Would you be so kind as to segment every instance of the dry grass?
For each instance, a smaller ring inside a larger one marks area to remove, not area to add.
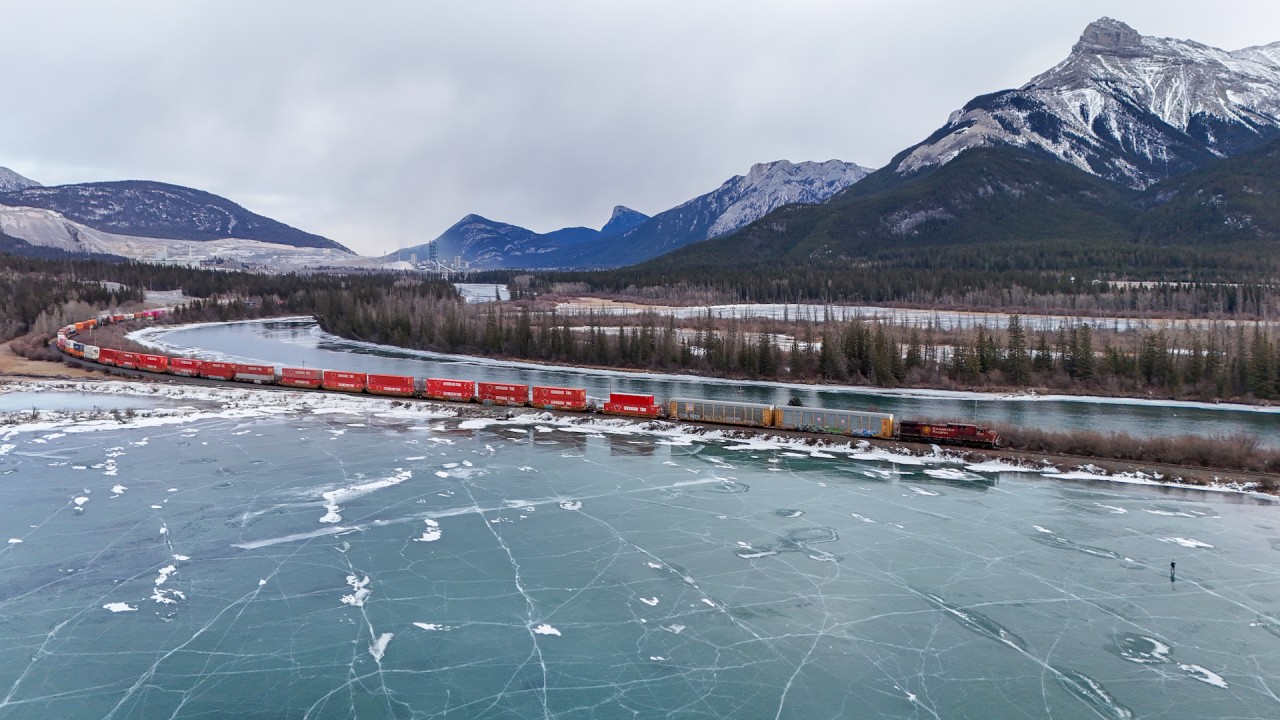
[[[999,430],[1004,444],[1008,449],[1193,467],[1266,473],[1280,473],[1280,451],[1262,448],[1257,437],[1246,433],[1218,436],[1189,435],[1153,438],[1132,436],[1126,433],[1104,433],[1092,431],[1053,432],[1019,426],[1000,426]]]

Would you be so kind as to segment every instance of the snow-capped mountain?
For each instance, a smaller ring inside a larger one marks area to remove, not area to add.
[[[658,214],[645,223],[608,241],[579,247],[546,259],[556,261],[556,267],[617,267],[644,261],[690,244],[732,233],[784,205],[821,203],[865,177],[872,170],[858,165],[837,160],[795,163],[781,160],[753,165],[746,175],[733,177],[713,191]]]
[[[731,233],[783,205],[820,203],[866,176],[871,170],[855,164],[838,161],[793,163],[785,160],[754,165],[746,175],[733,177],[716,189],[651,218],[621,205],[614,208],[611,218],[600,231],[578,227],[544,234],[470,214],[436,238],[438,259],[447,263],[458,257],[474,268],[561,268],[618,267],[652,258],[688,244]],[[427,257],[427,244],[396,252],[387,259],[402,260],[413,254],[421,261]]]
[[[283,272],[321,266],[378,267],[377,261],[361,258],[338,243],[251,212],[229,200],[202,191],[156,182],[128,181],[42,187],[23,178],[27,185],[0,193],[0,232],[27,244],[16,249],[39,253],[62,252],[83,255],[113,255],[140,261],[185,264],[215,263],[221,267],[236,267],[268,272]]]
[[[716,218],[706,230],[705,239],[727,234],[757,220],[778,207],[791,204],[814,204],[822,202],[870,173],[871,169],[837,160],[794,163],[784,160],[753,165],[746,176],[736,176],[708,195],[693,200],[677,209],[689,206],[699,206],[700,213]]]
[[[897,173],[909,174],[948,162],[968,148],[1005,144],[1041,150],[1082,170],[1138,189],[1160,180],[1280,136],[1280,42],[1228,52],[1191,41],[1143,36],[1122,22],[1104,17],[1088,26],[1065,60],[1020,88],[978,97],[952,115],[947,124],[929,138],[895,159]]]
[[[29,179],[5,167],[0,167],[0,193],[8,192],[18,190],[29,187],[37,187],[41,184]]]
[[[121,181],[24,188],[0,194],[0,206],[38,208],[52,211],[72,221],[103,232],[121,235],[179,240],[204,241],[231,239],[252,240],[295,247],[328,248],[349,252],[346,248],[329,239],[299,230],[279,222],[251,212],[227,199],[202,191],[165,183],[145,181]]]

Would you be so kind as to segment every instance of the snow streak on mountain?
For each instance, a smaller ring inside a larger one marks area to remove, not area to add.
[[[1017,89],[980,96],[952,115],[945,127],[897,159],[896,172],[907,174],[946,163],[968,148],[1005,144],[1041,150],[1080,169],[1135,188],[1143,188],[1163,178],[1258,145],[1280,135],[1280,43],[1228,52],[1191,41],[1143,36],[1124,23],[1104,17],[1088,26],[1066,60]]]

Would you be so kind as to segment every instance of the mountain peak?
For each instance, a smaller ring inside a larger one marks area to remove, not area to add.
[[[610,219],[601,229],[601,233],[605,235],[616,235],[638,226],[648,220],[649,216],[622,205],[617,205],[613,209]]]
[[[1126,23],[1108,17],[1104,17],[1091,23],[1087,26],[1073,49],[1074,53],[1091,53],[1130,56],[1141,52],[1143,37]]]
[[[6,192],[20,190],[29,187],[38,187],[42,185],[35,181],[29,179],[5,167],[0,166],[0,192]]]
[[[1005,145],[1042,151],[1082,170],[1137,189],[1219,158],[1257,146],[1280,135],[1280,52],[1269,46],[1230,52],[1188,40],[1143,36],[1123,22],[1105,17],[1089,24],[1067,58],[1020,88],[979,96],[952,115],[945,126],[897,160],[897,172],[905,174],[945,164],[969,148]]]

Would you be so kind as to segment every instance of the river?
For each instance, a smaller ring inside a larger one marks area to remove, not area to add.
[[[585,387],[592,397],[606,397],[610,392],[651,393],[661,398],[694,397],[781,404],[796,398],[806,406],[872,410],[894,413],[903,418],[924,418],[1040,426],[1052,430],[1094,430],[1144,436],[1197,434],[1211,436],[1244,433],[1256,436],[1264,447],[1280,447],[1280,408],[1067,396],[1007,395],[936,391],[888,391],[862,387],[794,385],[542,366],[405,350],[350,341],[322,332],[312,319],[291,319],[172,328],[161,327],[135,332],[130,336],[167,352],[181,352],[211,358],[229,358],[280,365],[547,385]]]

